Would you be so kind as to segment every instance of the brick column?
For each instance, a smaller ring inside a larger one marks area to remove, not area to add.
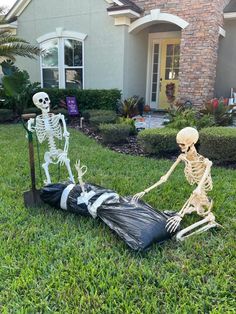
[[[230,1],[226,0],[214,0],[210,1],[200,0],[169,0],[153,0],[145,1],[138,0],[133,1],[145,9],[145,14],[149,13],[151,9],[160,9],[162,13],[168,13],[176,15],[182,18],[190,24],[182,30],[181,41],[180,69],[179,80],[179,97],[181,101],[191,100],[195,106],[200,106],[207,100],[214,96],[214,87],[216,74],[217,54],[219,35],[219,26],[223,26],[223,8]]]

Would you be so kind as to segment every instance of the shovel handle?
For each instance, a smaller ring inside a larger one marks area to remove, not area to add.
[[[23,126],[27,132],[28,138],[29,159],[30,165],[30,171],[31,179],[32,191],[35,191],[36,189],[35,171],[34,155],[33,138],[32,132],[28,130],[25,121],[36,116],[35,114],[25,114],[21,116]]]

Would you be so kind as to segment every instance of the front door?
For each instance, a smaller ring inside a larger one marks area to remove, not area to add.
[[[148,86],[148,93],[147,97],[149,101],[150,105],[152,109],[165,109],[169,107],[171,103],[175,100],[178,94],[178,85],[179,68],[180,46],[180,38],[169,38],[167,39],[152,39],[150,45],[149,57]]]

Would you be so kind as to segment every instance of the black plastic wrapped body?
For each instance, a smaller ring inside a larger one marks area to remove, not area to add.
[[[107,225],[113,230],[134,250],[144,250],[155,242],[160,243],[170,238],[174,234],[170,234],[166,229],[166,223],[170,215],[154,209],[149,205],[141,200],[135,205],[130,203],[131,197],[110,197],[101,204],[97,209],[97,216]],[[57,183],[48,185],[42,189],[41,197],[44,202],[56,208],[61,208],[61,195],[68,184]],[[66,202],[67,206],[66,210],[75,213],[85,216],[91,216],[88,204],[82,203],[78,204],[77,198],[80,197],[82,191],[79,185],[75,185],[69,193]],[[94,195],[89,199],[89,205],[93,204],[99,197],[105,193],[115,193],[114,191],[92,184],[87,183],[85,186],[87,192],[94,191]]]

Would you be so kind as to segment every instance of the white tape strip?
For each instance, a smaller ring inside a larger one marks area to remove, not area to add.
[[[69,184],[63,191],[60,202],[60,207],[65,210],[67,210],[67,199],[70,192],[75,186],[74,184]]]
[[[107,192],[103,193],[91,206],[89,203],[88,208],[88,209],[93,218],[96,218],[97,216],[97,208],[104,202],[108,199],[112,197],[117,198],[115,199],[119,199],[119,195],[116,193],[110,193]]]
[[[81,194],[77,199],[77,203],[78,205],[83,203],[87,205],[89,204],[89,200],[97,193],[91,190],[90,192],[84,192],[86,193],[82,192]]]

